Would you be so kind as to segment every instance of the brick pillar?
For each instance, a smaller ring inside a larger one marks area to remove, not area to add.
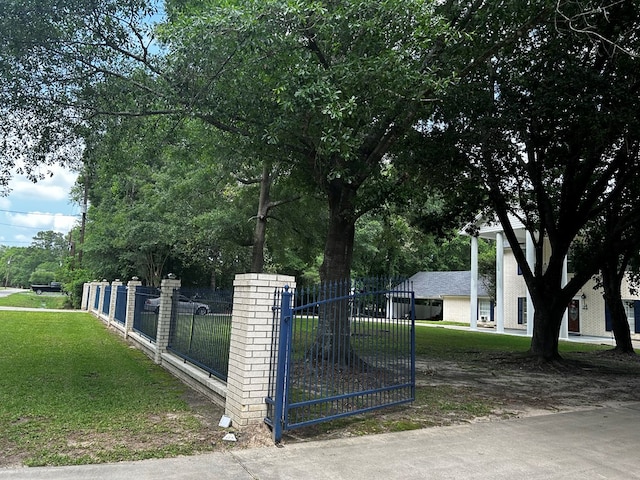
[[[169,342],[170,326],[172,310],[173,293],[176,288],[180,288],[182,282],[178,279],[169,279],[162,280],[161,286],[161,292],[156,337],[156,348],[154,360],[157,364],[161,364],[161,356],[166,350]]]
[[[91,283],[84,283],[83,286],[83,290],[81,302],[81,309],[84,310],[89,310],[89,300],[91,291]]]
[[[111,287],[110,306],[108,320],[109,324],[114,323],[115,321],[115,313],[116,309],[117,293],[118,287],[124,283],[118,279],[117,279],[111,283]]]
[[[134,322],[135,302],[135,296],[137,287],[142,285],[142,282],[136,277],[135,277],[127,283],[127,305],[126,309],[125,330],[124,336],[127,337],[132,330]]]
[[[268,394],[269,368],[271,355],[274,291],[287,285],[295,289],[295,277],[289,276],[252,273],[236,275],[234,283],[233,317],[232,322],[230,352],[225,412],[238,427],[261,423],[267,414],[265,398]]]

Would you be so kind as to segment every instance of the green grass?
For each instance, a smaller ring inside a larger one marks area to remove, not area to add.
[[[184,439],[196,436],[201,424],[189,409],[183,397],[186,387],[143,355],[106,331],[103,325],[87,313],[0,312],[0,327],[0,451],[5,456],[18,455],[27,466],[52,465],[130,460],[180,454],[190,454],[207,448]],[[173,442],[176,431],[186,433]]]
[[[501,335],[493,333],[473,332],[462,330],[431,328],[416,328],[416,354],[428,356],[432,358],[440,358],[444,360],[455,360],[468,359],[474,355],[481,353],[493,352],[498,353],[515,353],[528,351],[532,340],[526,336]],[[597,351],[612,348],[600,345],[561,341],[559,345],[560,353]]]
[[[35,292],[23,292],[21,293],[15,293],[5,297],[0,298],[0,306],[20,307],[31,308],[64,309],[67,301],[67,295],[56,293],[46,293],[38,296]]]

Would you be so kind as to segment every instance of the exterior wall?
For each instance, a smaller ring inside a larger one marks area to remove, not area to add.
[[[443,297],[443,321],[449,321],[469,323],[470,317],[470,301],[469,297],[452,297]]]
[[[443,296],[443,321],[459,322],[469,324],[470,322],[470,297],[464,296]],[[479,300],[489,300],[489,297],[479,297]],[[489,324],[493,326],[493,323]]]
[[[518,297],[526,297],[526,286],[522,276],[518,274],[518,266],[511,248],[505,248],[504,253],[504,316],[505,328],[512,329],[522,329],[526,330],[526,324],[518,324]]]

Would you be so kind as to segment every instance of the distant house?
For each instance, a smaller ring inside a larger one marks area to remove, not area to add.
[[[470,323],[471,271],[438,271],[436,272],[418,272],[407,280],[412,283],[416,301],[416,319],[423,320],[443,320]],[[483,281],[478,281],[478,322],[489,322],[493,321],[494,306],[489,293]]]
[[[516,261],[510,244],[506,241],[502,227],[499,223],[488,221],[479,215],[475,221],[464,228],[461,233],[467,235],[471,232],[471,259],[477,258],[477,236],[495,242],[496,248],[496,299],[495,326],[497,332],[502,333],[505,329],[520,330],[531,336],[533,332],[533,323],[534,309],[520,269]],[[610,315],[604,300],[602,289],[597,287],[595,279],[590,279],[568,304],[560,331],[560,339],[567,339],[571,335],[584,335],[600,337],[611,337],[612,329]],[[640,295],[631,287],[626,277],[622,284],[622,298],[633,340],[640,339]],[[524,227],[515,217],[510,220],[519,243],[524,245],[528,263],[533,266],[536,259],[532,240]],[[543,247],[543,265],[550,255],[549,243],[545,241]],[[567,280],[572,276],[567,258],[564,275]],[[470,307],[468,320],[472,329],[476,326]],[[477,281],[478,289],[477,293],[479,300],[484,293],[481,289],[482,282]],[[475,265],[472,259],[472,272],[478,272],[477,259]],[[446,308],[443,316],[448,320]]]

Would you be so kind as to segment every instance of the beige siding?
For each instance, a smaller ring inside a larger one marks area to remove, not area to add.
[[[443,297],[443,321],[450,321],[470,323],[470,297]]]

